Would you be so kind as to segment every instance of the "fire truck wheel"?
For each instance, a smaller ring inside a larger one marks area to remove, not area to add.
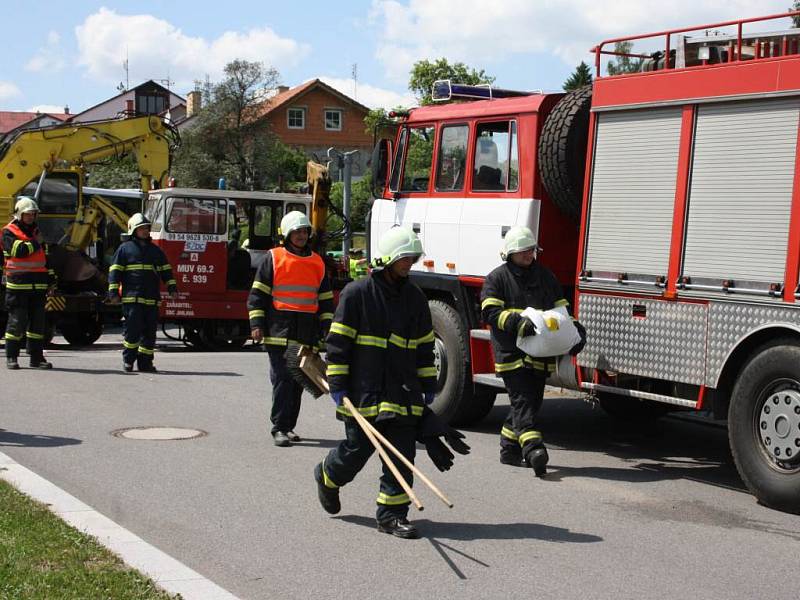
[[[643,423],[657,420],[667,414],[671,410],[669,405],[657,402],[644,400],[603,392],[598,394],[599,404],[607,414],[622,421],[633,423]]]
[[[758,352],[743,368],[733,389],[728,417],[729,441],[736,466],[744,482],[763,505],[779,510],[800,514],[800,347],[788,340],[782,340]]]
[[[479,411],[473,409],[474,395],[468,359],[469,353],[466,330],[459,315],[452,306],[441,300],[431,300],[429,303],[435,336],[435,363],[438,372],[437,395],[431,408],[446,421],[453,424],[464,424],[474,421]],[[485,416],[485,411],[480,417]]]
[[[538,152],[539,163],[542,180],[551,199],[561,212],[577,221],[581,213],[590,109],[592,94],[592,86],[590,85],[570,92],[560,99],[548,116],[542,130]]]
[[[93,344],[102,335],[103,329],[103,325],[95,314],[77,314],[62,317],[58,324],[58,328],[68,344],[75,346],[85,346]]]

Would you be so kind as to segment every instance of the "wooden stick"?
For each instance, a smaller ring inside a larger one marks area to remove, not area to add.
[[[420,511],[424,510],[424,507],[392,461],[388,454],[375,437],[374,430],[365,418],[360,414],[347,397],[343,397],[343,405],[348,409],[377,451],[396,479],[417,509]],[[396,453],[396,449],[392,448]]]
[[[372,424],[365,420],[366,424],[381,443],[394,453],[404,464],[408,468],[433,491],[435,495],[441,499],[449,508],[453,508],[453,504],[449,500],[428,477],[405,456],[390,443]]]
[[[363,423],[359,422],[363,429],[365,424],[380,442],[390,450],[424,483],[450,508],[454,506],[449,500],[428,477],[388,441],[376,428],[353,409],[347,406],[351,413],[356,414],[363,419]],[[300,353],[301,357],[300,366],[305,373],[319,385],[320,389],[329,392],[328,382],[323,374],[322,367],[323,361],[308,348],[304,347]],[[352,404],[348,398],[348,403]]]

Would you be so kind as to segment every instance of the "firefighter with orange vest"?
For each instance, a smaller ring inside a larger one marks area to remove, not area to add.
[[[322,258],[311,250],[309,241],[313,231],[307,215],[299,211],[291,211],[281,219],[280,232],[283,237],[283,245],[272,249],[258,268],[248,299],[251,336],[256,343],[263,343],[269,355],[272,389],[271,432],[275,445],[284,447],[301,440],[294,430],[298,419],[303,388],[293,379],[287,367],[285,354],[290,341],[317,348],[328,331],[333,315],[333,295]]]
[[[55,274],[48,267],[45,249],[37,224],[38,206],[34,199],[21,195],[15,204],[14,219],[2,229],[2,242],[5,265],[6,304],[8,319],[5,336],[7,368],[13,370],[19,369],[18,358],[23,337],[27,337],[27,345],[31,368],[50,369],[53,365],[44,358],[45,306],[48,288],[55,283]]]

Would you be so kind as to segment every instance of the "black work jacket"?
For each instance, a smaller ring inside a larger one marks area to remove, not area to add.
[[[541,310],[548,310],[561,306],[568,306],[569,302],[563,296],[563,289],[553,273],[548,269],[535,261],[527,268],[518,267],[509,261],[493,270],[485,279],[481,294],[482,319],[491,326],[491,337],[497,375],[502,375],[523,368],[531,368],[551,373],[555,368],[555,358],[531,358],[517,348],[516,343],[520,314],[525,308],[530,307]]]
[[[4,273],[5,259],[12,258],[18,258],[23,259],[33,254],[44,247],[46,255],[46,245],[41,244],[35,239],[39,230],[35,223],[28,226],[16,218],[10,222],[15,225],[31,238],[31,242],[20,239],[9,227],[2,228],[2,244],[4,261],[0,263],[0,274],[6,278],[9,293],[32,291],[44,294],[48,287],[56,283],[56,276],[47,259],[48,272],[14,273],[10,271]]]
[[[432,392],[436,390],[437,373],[434,364],[434,334],[427,299],[421,289],[407,279],[395,285],[386,280],[384,272],[380,270],[361,280],[349,283],[343,290],[327,339],[327,373],[331,392],[344,391],[363,416],[380,420],[397,418],[415,420],[421,416],[424,407],[422,392]],[[339,407],[336,415],[343,419],[351,414],[343,407]]]
[[[131,239],[121,244],[114,255],[109,272],[109,295],[117,294],[121,288],[123,303],[138,303],[152,306],[156,306],[160,298],[160,282],[164,281],[170,293],[177,290],[171,267],[163,251],[148,238],[147,240]]]
[[[260,328],[264,330],[263,342],[267,348],[285,348],[290,341],[310,346],[319,346],[320,339],[324,339],[333,316],[333,295],[328,277],[323,277],[318,289],[318,309],[316,313],[309,313],[276,309],[273,304],[272,291],[274,284],[274,273],[272,253],[267,252],[256,273],[247,301],[251,329]],[[300,250],[287,243],[286,248],[289,252],[302,256],[309,256],[313,252],[309,249]]]

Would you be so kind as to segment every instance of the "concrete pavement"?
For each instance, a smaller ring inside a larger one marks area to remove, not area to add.
[[[17,371],[0,373],[0,450],[240,598],[480,598],[527,595],[539,598],[794,597],[800,580],[795,558],[800,547],[800,520],[762,507],[744,489],[731,463],[724,429],[667,419],[645,430],[623,425],[581,400],[546,400],[540,423],[551,451],[552,474],[537,481],[529,470],[499,465],[497,436],[508,402],[503,395],[486,421],[465,432],[473,451],[444,475],[435,470],[422,449],[418,463],[456,504],[450,511],[420,485],[415,486],[427,508],[410,515],[423,532],[423,539],[404,542],[374,530],[374,504],[380,467],[375,457],[342,495],[343,513],[331,518],[318,507],[311,470],[343,433],[329,398],[305,399],[297,431],[307,440],[291,448],[273,448],[267,426],[269,388],[266,356],[261,352],[197,353],[171,345],[156,355],[161,374],[122,374],[118,335],[111,334],[83,352],[62,346],[48,354],[57,367],[53,372]],[[208,431],[208,436],[184,441],[149,441],[115,438],[110,432],[136,426],[190,427]]]

